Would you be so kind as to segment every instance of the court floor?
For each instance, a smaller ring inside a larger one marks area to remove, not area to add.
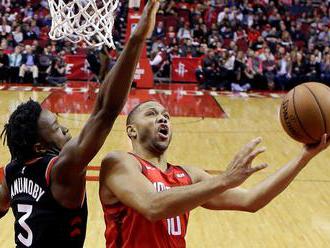
[[[208,95],[207,99],[199,93],[187,91],[183,94],[149,91],[149,97],[157,99],[169,107],[174,116],[172,120],[174,131],[173,140],[168,152],[169,161],[174,164],[194,165],[205,169],[217,171],[225,169],[235,153],[240,147],[251,139],[259,136],[263,137],[263,143],[267,148],[267,152],[260,157],[257,162],[268,162],[270,167],[252,177],[242,186],[248,188],[258,183],[297,155],[301,146],[292,140],[282,131],[278,118],[278,109],[282,99],[269,97],[225,94],[216,96]],[[196,209],[191,212],[187,237],[187,247],[197,248],[238,247],[247,248],[256,247],[330,247],[330,150],[320,155],[307,166],[287,190],[263,209],[256,213],[244,213],[228,211],[219,212],[206,210],[201,208]],[[73,135],[77,135],[88,115],[94,97],[84,97],[83,91],[78,94],[76,99],[70,103],[64,101],[62,96],[55,97],[57,93],[46,90],[31,91],[27,90],[21,91],[7,89],[0,91],[0,125],[5,124],[9,114],[19,102],[32,98],[40,101],[44,101],[44,105],[59,113],[59,121],[70,129]],[[89,165],[87,186],[89,209],[88,229],[85,247],[90,248],[105,247],[103,214],[98,198],[98,185],[97,181],[98,171],[101,159],[111,150],[131,150],[130,142],[125,134],[125,116],[121,115],[116,122],[111,133],[102,149]],[[0,247],[14,247],[13,220],[12,214],[8,213],[0,222]],[[140,101],[148,99],[148,93],[140,93],[136,92],[131,93],[130,100],[123,113]],[[7,149],[0,144],[0,165],[6,164],[10,158]],[[73,92],[69,90],[67,99],[73,99]],[[215,104],[210,110],[209,104]]]

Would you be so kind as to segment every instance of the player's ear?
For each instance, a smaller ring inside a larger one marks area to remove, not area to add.
[[[35,143],[37,144],[34,144],[33,148],[35,152],[35,153],[40,154],[42,154],[46,152],[46,150],[44,146],[40,143]]]
[[[127,134],[131,140],[132,139],[133,139],[137,137],[137,133],[135,127],[132,125],[128,125],[126,128]]]

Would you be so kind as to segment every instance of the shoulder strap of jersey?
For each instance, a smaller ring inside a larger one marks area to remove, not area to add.
[[[11,173],[14,168],[13,168],[15,161],[12,161],[6,165],[3,169],[3,178],[6,182],[7,186],[9,181],[8,176],[10,177],[11,175]]]
[[[52,158],[51,159],[48,164],[45,172],[45,177],[47,186],[51,185],[50,184],[50,174],[54,165],[58,158],[58,156]]]
[[[184,167],[182,166],[175,165],[169,164],[171,167],[177,170],[178,170],[186,175],[189,181],[189,184],[193,184],[193,183],[192,179],[190,175]]]
[[[145,160],[141,158],[137,155],[133,153],[129,152],[127,153],[129,154],[136,158],[139,162],[141,169],[141,170],[144,175],[147,171],[146,166],[150,165],[152,166],[154,165],[152,165],[148,162]]]

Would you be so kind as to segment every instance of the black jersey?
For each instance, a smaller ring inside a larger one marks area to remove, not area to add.
[[[81,207],[73,210],[62,207],[54,198],[51,192],[50,185],[50,171],[57,158],[53,156],[46,156],[25,164],[21,164],[14,161],[7,165],[5,169],[5,176],[10,196],[10,203],[15,219],[15,242],[17,247],[52,248],[68,247],[73,248],[83,247],[86,232],[87,214],[87,205],[86,196]]]

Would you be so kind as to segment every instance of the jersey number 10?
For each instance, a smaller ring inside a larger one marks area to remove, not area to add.
[[[168,233],[169,235],[178,236],[182,234],[181,227],[181,223],[180,216],[175,216],[177,217],[167,219]]]

